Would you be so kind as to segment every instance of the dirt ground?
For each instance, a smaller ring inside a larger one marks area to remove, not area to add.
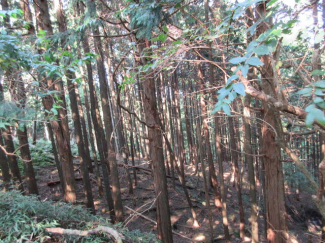
[[[203,179],[201,174],[195,172],[194,166],[186,165],[185,168],[187,179],[186,183],[199,221],[200,227],[195,229],[192,225],[193,222],[189,208],[181,186],[176,179],[176,187],[172,188],[172,182],[170,178],[168,180],[168,186],[171,214],[171,218],[174,234],[174,243],[202,242],[208,242],[209,236],[209,228],[207,211],[205,205],[205,195],[203,189]],[[123,204],[125,206],[125,222],[124,226],[131,230],[139,229],[142,232],[151,232],[156,233],[156,226],[154,222],[156,217],[155,197],[153,183],[153,178],[149,171],[141,170],[137,170],[137,185],[132,195],[128,191],[128,185],[125,167],[119,167]],[[317,225],[320,219],[315,206],[307,193],[300,193],[299,197],[291,194],[289,189],[287,189],[286,198],[286,203],[288,215],[288,226],[290,234],[290,242],[294,243],[299,242],[305,243],[310,242],[315,243],[320,242],[320,227]],[[239,218],[237,194],[231,171],[231,163],[224,163],[224,179],[227,186],[227,205],[229,225],[231,236],[231,242],[243,242],[239,237]],[[53,184],[49,186],[48,183],[58,180],[58,174],[54,164],[49,166],[39,168],[36,172],[37,176],[40,195],[42,200],[49,200],[58,201],[62,199],[62,191],[59,183]],[[245,169],[243,167],[243,188],[242,192],[245,212],[246,234],[247,236],[245,242],[251,242],[249,216],[250,212],[249,197],[249,192]],[[225,242],[223,238],[223,230],[221,212],[214,206],[211,193],[210,198],[210,202],[214,224],[215,242]],[[96,210],[96,213],[107,217],[107,207],[103,199],[99,196],[95,178],[91,173],[91,179]],[[264,227],[263,210],[260,210],[259,217],[260,242],[266,242],[264,234]],[[83,202],[83,185],[82,180],[76,180],[77,186],[77,201]],[[135,165],[149,169],[148,161],[137,159]],[[259,207],[263,209],[261,190],[258,183],[258,193]],[[75,161],[76,178],[81,178],[78,161]],[[122,164],[121,158],[118,158],[118,162]],[[129,209],[134,210],[140,214],[135,213]],[[130,169],[131,176],[133,177],[132,170]]]

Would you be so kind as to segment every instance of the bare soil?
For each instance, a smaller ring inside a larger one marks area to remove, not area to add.
[[[168,186],[171,214],[171,219],[174,232],[174,243],[202,242],[209,242],[209,227],[205,199],[203,180],[201,173],[195,173],[195,167],[191,165],[185,165],[186,178],[186,182],[200,225],[199,229],[192,226],[193,220],[185,197],[180,183],[176,179],[176,187],[172,188],[172,180],[168,178]],[[125,206],[125,227],[131,230],[139,229],[142,232],[151,232],[156,233],[156,226],[154,222],[156,217],[156,213],[155,196],[153,184],[153,178],[150,172],[143,170],[137,170],[137,179],[138,183],[134,190],[133,194],[128,193],[128,185],[125,167],[119,167],[120,179],[121,184],[123,205]],[[290,242],[310,242],[315,243],[320,242],[320,228],[318,225],[321,219],[319,214],[308,193],[300,193],[299,197],[287,188],[286,197],[286,202],[288,217],[288,226],[290,234]],[[249,192],[247,180],[247,172],[244,167],[242,170],[243,192],[242,190],[245,213],[246,233],[246,240],[242,241],[239,237],[239,216],[237,195],[230,162],[224,162],[224,179],[227,186],[227,205],[229,225],[231,236],[231,242],[251,242],[249,217],[250,211],[249,196]],[[42,167],[36,170],[40,195],[42,200],[49,200],[58,201],[62,199],[62,192],[60,183],[53,184],[48,186],[49,181],[50,182],[59,180],[57,170],[54,164],[50,166]],[[212,191],[211,189],[210,199],[210,203],[212,210],[212,217],[214,221],[214,228],[215,242],[224,242],[221,212],[214,206],[212,198]],[[91,173],[91,180],[93,191],[93,195],[95,203],[96,213],[108,217],[107,208],[104,199],[99,196],[98,189],[96,183],[95,176]],[[264,233],[263,204],[263,199],[259,183],[257,183],[258,189],[258,196],[260,212],[259,217],[260,242],[267,242]],[[77,188],[77,201],[82,204],[84,198],[83,193],[83,185],[82,180],[76,180]],[[149,170],[149,162],[143,159],[136,159],[136,165]],[[75,176],[81,178],[78,161],[75,161]],[[119,163],[123,164],[121,158],[118,158]],[[130,169],[131,177],[133,178],[131,167]]]

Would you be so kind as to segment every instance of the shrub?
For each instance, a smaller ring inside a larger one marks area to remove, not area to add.
[[[35,196],[23,196],[17,191],[12,191],[8,192],[0,192],[0,242],[6,243],[19,242],[49,242],[49,233],[45,232],[45,228],[52,227],[60,227],[68,229],[88,230],[95,228],[100,225],[112,227],[106,218],[93,215],[83,207],[59,202],[41,201]],[[112,242],[107,234],[102,233],[86,237],[61,235],[55,242],[90,242],[94,243],[105,242]],[[158,242],[153,234],[147,234],[136,231],[130,231],[118,229],[126,238],[126,242]]]

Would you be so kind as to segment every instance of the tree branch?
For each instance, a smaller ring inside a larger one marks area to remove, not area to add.
[[[246,94],[248,94],[257,99],[264,101],[273,105],[280,111],[286,112],[297,116],[302,119],[305,119],[307,115],[307,112],[301,108],[288,104],[279,101],[273,97],[255,89],[246,78],[242,75],[241,71],[237,71],[236,75],[239,75],[239,79],[245,86],[245,90]],[[316,121],[314,123],[320,127],[321,129],[325,131],[325,126]]]

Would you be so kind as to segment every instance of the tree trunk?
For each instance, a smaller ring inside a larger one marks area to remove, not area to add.
[[[267,225],[268,229],[267,236],[269,242],[278,243],[286,242],[287,236],[286,216],[284,194],[285,196],[283,174],[281,158],[280,147],[278,140],[282,140],[282,127],[278,110],[271,104],[263,102],[263,116],[262,141],[265,157],[264,156],[265,174],[265,188],[267,220]],[[277,97],[276,88],[276,73],[273,73],[271,56],[264,55],[261,59],[264,64],[261,69],[262,85],[264,93],[273,97]],[[268,1],[257,5],[256,9],[257,11],[257,15],[261,18],[267,14],[266,5]],[[259,35],[268,30],[268,23],[263,22],[258,25],[257,33]]]
[[[163,155],[162,144],[162,136],[159,123],[159,115],[157,111],[156,95],[155,90],[155,84],[154,79],[149,76],[143,81],[143,97],[146,123],[148,127],[148,137],[150,153],[150,158],[152,162],[152,166],[154,178],[155,191],[157,199],[157,216],[158,234],[158,238],[165,243],[169,243],[173,242],[171,226],[169,206],[166,175]],[[139,43],[139,53],[142,53],[145,47],[149,47],[150,45],[146,39],[147,46],[145,45],[145,41],[140,40]],[[146,65],[148,61],[144,58],[140,61],[142,61],[142,65]]]
[[[0,167],[2,174],[4,187],[4,191],[8,191],[10,187],[10,183],[11,177],[9,169],[7,157],[5,153],[1,148],[0,151]],[[0,146],[4,147],[2,132],[1,128],[0,131]]]
[[[55,88],[59,93],[59,97],[62,103],[60,104],[62,108],[58,109],[58,120],[52,120],[51,122],[55,137],[56,137],[58,151],[60,158],[62,170],[64,192],[64,200],[68,202],[74,202],[76,199],[76,188],[74,176],[73,162],[72,157],[70,143],[69,129],[68,127],[65,100],[63,93],[63,86],[61,81],[56,81],[48,79],[44,82],[44,86],[50,88],[54,83]],[[34,0],[36,12],[36,18],[38,25],[39,29],[47,32],[47,35],[52,35],[53,33],[49,12],[48,2],[44,0]],[[53,107],[53,96],[48,95],[42,99],[43,104],[46,110],[50,112]]]

